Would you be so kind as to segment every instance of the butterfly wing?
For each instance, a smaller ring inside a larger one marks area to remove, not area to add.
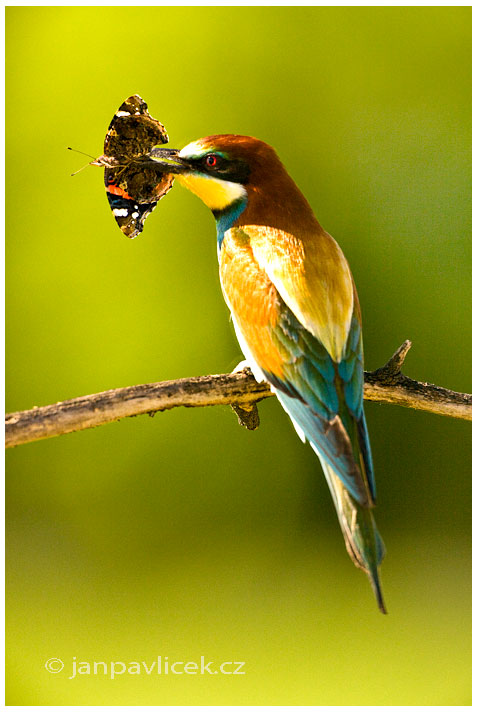
[[[121,105],[110,123],[104,144],[104,155],[97,160],[105,166],[105,184],[108,202],[119,227],[127,237],[134,238],[142,231],[146,218],[154,209],[160,199],[171,189],[174,179],[172,175],[161,173],[150,167],[146,167],[137,160],[151,151],[154,146],[168,142],[168,135],[162,123],[150,116],[146,104],[139,95],[132,95]]]

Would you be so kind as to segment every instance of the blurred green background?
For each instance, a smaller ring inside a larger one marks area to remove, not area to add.
[[[406,337],[414,341],[404,371],[414,377],[462,391],[470,391],[470,70],[471,8],[253,8],[9,7],[7,12],[7,410],[19,410],[120,386],[231,370],[241,358],[218,283],[214,219],[196,197],[176,186],[148,220],[143,235],[131,242],[121,234],[108,208],[100,168],[69,176],[87,160],[64,149],[70,145],[98,156],[110,118],[125,98],[138,92],[168,129],[173,148],[210,133],[248,133],[271,143],[349,259],[362,303],[367,369],[380,367]],[[171,410],[7,451],[7,684],[9,705],[167,704],[234,705],[468,705],[470,701],[470,423],[385,405],[366,404],[379,489],[377,518],[388,552],[381,571],[389,616],[379,615],[366,578],[349,560],[316,456],[300,443],[279,405],[271,399],[260,405],[262,424],[256,433],[244,431],[229,408]],[[159,654],[172,660],[246,661],[244,676],[86,675],[70,680],[72,661],[153,661]],[[62,673],[48,674],[43,663],[54,656],[66,662]]]

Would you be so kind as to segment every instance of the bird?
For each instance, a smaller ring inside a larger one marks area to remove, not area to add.
[[[386,550],[372,514],[377,498],[371,450],[363,404],[364,373],[361,312],[357,292],[348,262],[337,242],[320,225],[310,205],[271,146],[257,138],[232,134],[208,136],[192,142],[180,150],[155,147],[146,160],[154,162],[159,170],[174,175],[177,181],[199,197],[212,212],[216,221],[217,247],[221,288],[231,315],[239,345],[256,380],[268,382],[303,442],[308,441],[320,461],[332,498],[350,559],[368,575],[380,612],[387,613],[378,571]]]

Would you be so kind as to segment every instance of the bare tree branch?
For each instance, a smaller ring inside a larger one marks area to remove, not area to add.
[[[272,394],[267,383],[258,384],[247,369],[236,373],[180,379],[116,389],[6,415],[6,448],[89,428],[115,421],[126,417],[166,410],[179,406],[192,407],[220,405],[232,405],[242,425],[250,429],[258,428],[259,420],[256,403]],[[456,418],[471,420],[471,395],[459,393],[434,385],[415,381],[403,375],[400,369],[412,342],[406,340],[385,366],[373,372],[365,372],[364,398],[371,400],[395,404]]]

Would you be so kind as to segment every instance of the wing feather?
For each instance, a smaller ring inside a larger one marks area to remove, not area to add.
[[[220,256],[220,272],[223,291],[234,318],[234,322],[241,343],[246,343],[258,369],[273,386],[283,406],[291,417],[298,432],[302,432],[329,465],[333,468],[355,500],[364,506],[372,506],[374,497],[373,473],[362,404],[363,376],[360,316],[352,282],[352,311],[344,345],[334,341],[343,356],[337,362],[318,334],[331,334],[332,330],[310,326],[313,314],[320,313],[320,302],[310,306],[300,293],[300,283],[294,282],[294,275],[298,280],[302,272],[282,269],[281,289],[270,276],[278,280],[276,268],[267,270],[257,260],[257,244],[249,236],[249,229],[230,229],[225,235]],[[284,299],[285,284],[288,284],[294,298]],[[324,292],[319,289],[315,297],[316,303]]]
[[[325,347],[335,361],[340,361],[347,340],[354,304],[354,290],[352,278],[348,264],[339,246],[329,234],[321,230],[305,239],[300,238],[278,229],[265,226],[249,225],[241,228],[248,236],[254,257],[258,264],[266,273],[277,289],[281,297],[303,326],[311,332]]]

